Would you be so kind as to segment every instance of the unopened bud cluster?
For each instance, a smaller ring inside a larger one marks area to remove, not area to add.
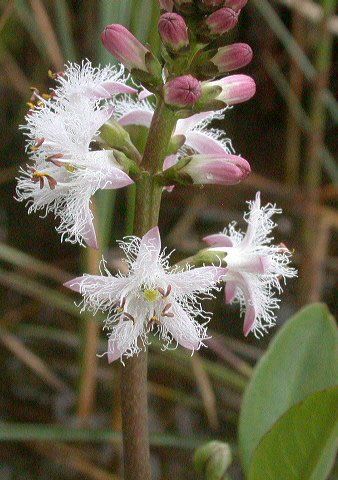
[[[242,43],[235,43],[231,45],[226,45],[226,34],[237,25],[241,10],[248,0],[159,0],[162,13],[158,25],[159,33],[163,44],[164,56],[169,77],[164,89],[164,96],[165,102],[175,108],[190,108],[194,112],[221,109],[228,105],[248,100],[255,92],[254,83],[251,78],[242,76],[241,81],[236,83],[236,88],[225,85],[223,90],[223,84],[219,83],[220,90],[214,90],[214,96],[207,80],[213,80],[223,75],[246,66],[252,60],[253,52],[249,45]],[[232,99],[231,92],[235,92],[236,96]]]

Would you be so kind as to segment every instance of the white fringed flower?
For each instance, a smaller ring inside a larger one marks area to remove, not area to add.
[[[114,66],[97,67],[93,67],[89,60],[84,60],[81,65],[69,62],[65,67],[65,71],[56,75],[56,88],[52,90],[55,98],[59,100],[66,99],[69,101],[77,101],[78,96],[87,97],[92,100],[107,99],[113,96],[121,93],[126,94],[130,94],[137,93],[137,90],[131,87],[126,84],[128,77],[124,75],[124,68],[121,64],[118,68]]]
[[[128,175],[122,171],[109,150],[92,150],[91,143],[98,137],[98,129],[111,117],[111,107],[84,97],[78,97],[78,101],[69,101],[65,98],[61,101],[49,100],[29,113],[26,118],[27,124],[21,127],[28,138],[27,149],[33,162],[26,171],[21,168],[16,191],[17,200],[26,202],[29,207],[28,213],[43,210],[46,216],[50,211],[61,221],[57,229],[64,240],[74,243],[87,244],[95,248],[97,245],[90,203],[91,196],[99,189],[120,188],[133,182]]]
[[[275,291],[282,293],[282,286],[280,280],[294,277],[297,273],[295,269],[290,267],[291,253],[284,245],[271,245],[273,239],[270,235],[276,225],[271,219],[272,215],[282,213],[281,209],[277,209],[275,205],[268,204],[261,208],[260,194],[258,191],[255,201],[249,202],[249,212],[243,216],[248,224],[247,232],[244,234],[236,230],[234,223],[229,225],[222,233],[205,237],[204,240],[211,246],[211,250],[219,254],[221,259],[226,253],[224,260],[227,265],[222,278],[226,282],[225,291],[225,298],[227,303],[237,300],[240,304],[242,313],[245,313],[243,330],[245,337],[252,331],[257,337],[275,324],[275,311],[279,306],[279,299],[275,297]]]
[[[163,348],[167,349],[173,341],[192,351],[199,349],[207,337],[206,324],[210,318],[200,304],[201,296],[209,297],[222,270],[213,266],[189,269],[184,271],[170,269],[167,256],[163,250],[161,254],[161,243],[159,231],[155,226],[143,238],[131,237],[119,244],[125,253],[130,274],[112,276],[103,263],[104,275],[84,275],[67,282],[65,286],[83,295],[82,309],[94,313],[100,310],[108,313],[104,328],[109,330],[108,353],[109,363],[122,356],[130,357],[137,353],[148,344],[148,332],[155,330],[163,341]],[[197,321],[196,317],[202,318],[202,325]]]

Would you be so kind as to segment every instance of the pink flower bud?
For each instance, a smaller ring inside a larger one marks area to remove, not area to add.
[[[188,46],[189,42],[188,33],[188,28],[182,16],[175,13],[166,13],[160,16],[158,26],[159,32],[163,43],[173,51],[176,52],[183,48]]]
[[[205,21],[209,31],[209,34],[214,35],[221,35],[225,33],[235,27],[238,21],[238,15],[235,11],[230,8],[222,8],[217,10],[207,17]]]
[[[254,80],[250,77],[245,75],[240,74],[238,75],[232,75],[215,81],[209,82],[205,82],[202,89],[207,88],[218,86],[222,87],[222,92],[218,95],[216,99],[221,101],[228,105],[232,105],[241,103],[246,101],[253,97],[256,91],[256,85]]]
[[[113,54],[115,58],[125,65],[130,70],[137,69],[148,72],[145,59],[149,50],[134,37],[130,31],[120,24],[114,24],[106,26],[101,36],[103,44],[108,51]]]
[[[211,58],[211,62],[217,67],[220,73],[229,72],[243,67],[250,63],[252,59],[253,54],[252,50],[250,46],[244,43],[236,43],[231,45],[219,48],[215,56]]]
[[[239,11],[247,4],[248,0],[224,0],[224,6],[228,7],[232,9],[237,12]]]
[[[164,85],[164,99],[166,104],[178,107],[183,107],[192,106],[200,98],[201,94],[201,83],[197,79],[190,75],[184,75],[186,76],[177,77],[171,80]]]
[[[179,170],[179,173],[189,175],[195,184],[211,184],[230,185],[238,183],[247,177],[251,171],[250,165],[246,160],[239,156],[227,154],[222,155],[208,154],[203,155],[193,155],[190,161],[183,168]]]
[[[163,10],[167,10],[165,11],[171,12],[173,9],[173,0],[159,0],[160,8]]]

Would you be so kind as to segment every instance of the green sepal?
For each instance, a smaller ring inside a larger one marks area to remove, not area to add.
[[[121,166],[124,172],[125,172],[131,177],[139,175],[141,171],[139,167],[136,162],[135,162],[124,154],[124,153],[118,150],[113,150],[114,157],[115,159]]]

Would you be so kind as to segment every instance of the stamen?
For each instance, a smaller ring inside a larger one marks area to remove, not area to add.
[[[159,287],[158,286],[157,291],[161,294],[163,298],[167,298],[169,295],[172,289],[172,286],[170,285],[168,285],[167,289],[165,292],[163,288]]]
[[[65,74],[65,72],[64,71],[54,72],[53,71],[49,69],[48,72],[48,77],[54,80],[58,78],[59,76],[63,77]]]
[[[37,140],[36,138],[35,145],[31,146],[30,149],[32,151],[37,151],[41,145],[42,145],[45,140],[44,138],[38,138]]]
[[[64,165],[63,163],[58,161],[57,159],[62,158],[63,158],[64,155],[60,153],[53,155],[46,158],[46,161],[53,163],[55,166],[60,167]]]
[[[46,179],[48,183],[51,190],[54,190],[57,184],[57,182],[50,174],[42,172],[40,172],[32,168],[33,173],[32,174],[32,179],[33,183],[38,183],[38,181],[40,185],[40,189],[43,189],[44,185],[44,180]]]
[[[160,319],[156,316],[155,315],[153,316],[149,319],[148,324],[149,326],[153,326],[154,324],[159,325],[161,324]]]
[[[173,317],[175,316],[174,313],[168,311],[171,309],[172,305],[173,304],[169,303],[167,304],[166,304],[161,313],[161,316],[166,317],[174,318]]]
[[[126,313],[125,311],[123,316],[127,319],[130,320],[134,323],[135,323],[135,321],[134,317],[127,312]]]

